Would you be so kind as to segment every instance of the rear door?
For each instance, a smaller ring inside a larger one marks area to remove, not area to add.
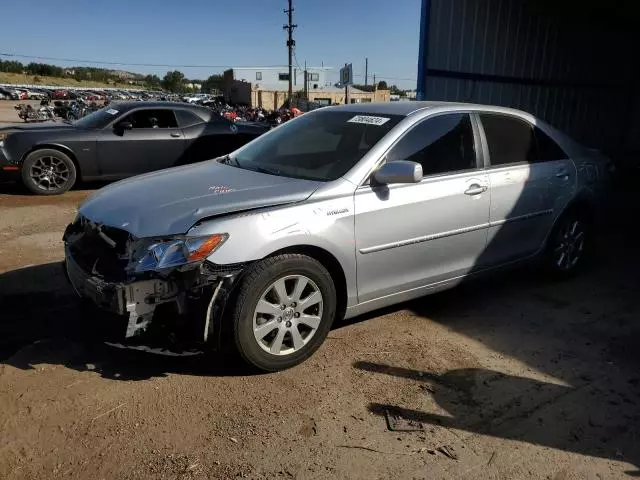
[[[482,264],[492,266],[523,258],[533,254],[541,248],[557,213],[566,203],[571,194],[576,177],[575,167],[564,151],[541,129],[518,117],[491,113],[480,113],[479,117],[484,145],[488,152],[488,173],[491,190],[490,222],[487,247],[482,259]]]
[[[141,108],[125,115],[117,121],[113,127],[107,127],[100,132],[97,143],[99,163],[102,174],[106,177],[120,178],[130,176],[174,166],[183,155],[185,148],[185,139],[182,131],[178,126],[174,110],[167,108]],[[120,123],[129,122],[134,126],[131,130],[124,130],[119,128]]]

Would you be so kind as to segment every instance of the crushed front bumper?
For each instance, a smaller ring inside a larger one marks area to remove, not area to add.
[[[144,280],[128,283],[114,283],[105,281],[99,277],[85,272],[75,261],[69,251],[65,247],[65,269],[68,279],[76,292],[81,298],[89,299],[99,307],[113,313],[120,315],[128,315],[129,319],[125,335],[126,338],[136,335],[140,330],[144,330],[152,319],[156,306],[163,303],[176,300],[179,292],[178,286],[174,282],[157,279]]]

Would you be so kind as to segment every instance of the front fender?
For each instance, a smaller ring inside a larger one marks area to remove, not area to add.
[[[277,251],[293,247],[310,246],[322,249],[333,255],[340,264],[344,273],[347,286],[347,302],[349,307],[357,302],[356,265],[353,210],[353,197],[348,197],[295,205],[234,215],[210,220],[193,227],[188,234],[196,236],[217,233],[226,233],[230,236],[225,243],[207,259],[216,264],[231,264],[254,261],[267,257]]]

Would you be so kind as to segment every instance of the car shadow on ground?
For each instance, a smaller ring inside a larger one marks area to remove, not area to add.
[[[390,404],[371,403],[367,406],[371,413],[385,417],[390,414],[408,421],[505,439],[514,440],[575,453],[631,463],[637,468],[640,464],[640,451],[637,447],[635,427],[639,421],[637,402],[640,386],[639,377],[628,388],[612,391],[599,382],[592,382],[586,377],[579,383],[569,386],[505,374],[501,372],[478,368],[453,370],[438,374],[368,362],[355,362],[354,367],[361,370],[408,379],[426,384],[425,394],[432,395],[438,406],[446,411],[448,415],[420,411]],[[631,476],[640,476],[640,470],[625,472]]]

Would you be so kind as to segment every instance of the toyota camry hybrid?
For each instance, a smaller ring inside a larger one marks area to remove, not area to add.
[[[268,127],[244,124],[235,124],[221,117],[208,108],[172,102],[123,102],[106,107],[73,122],[59,123],[24,124],[0,129],[0,177],[21,181],[33,194],[54,195],[68,191],[77,181],[118,180],[139,174],[209,159],[231,152],[266,131]]]
[[[587,258],[607,171],[607,160],[527,113],[507,108],[462,104],[408,102],[330,107],[310,112],[273,130],[229,154],[212,160],[135,177],[104,187],[85,202],[64,234],[66,272],[78,295],[123,318],[122,337],[133,338],[153,326],[163,308],[173,307],[176,318],[193,326],[201,343],[216,349],[232,348],[249,364],[267,372],[290,367],[306,359],[322,344],[333,322],[454,286],[467,278],[524,260],[535,259],[553,276],[566,276],[578,270]]]

